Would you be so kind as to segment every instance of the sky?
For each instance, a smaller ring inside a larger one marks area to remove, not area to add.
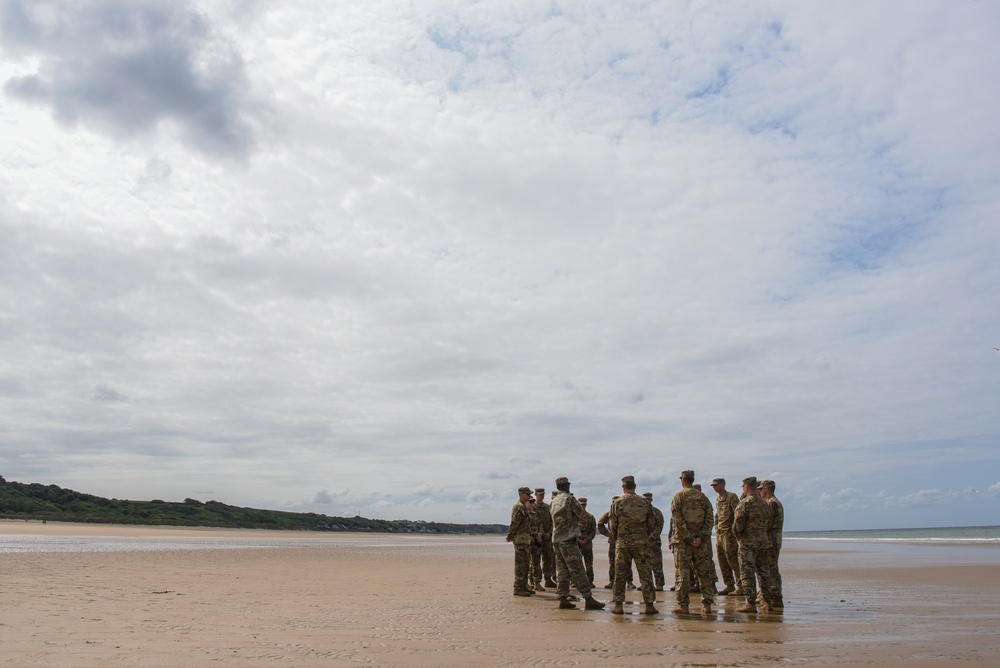
[[[973,1],[785,2],[526,0],[314,3],[156,0],[0,0],[0,475],[114,498],[219,501],[240,506],[391,519],[506,523],[520,485],[551,487],[560,475],[599,512],[629,474],[665,508],[683,470],[693,468],[699,481],[773,478],[789,530],[1000,525],[1000,168],[999,4]]]

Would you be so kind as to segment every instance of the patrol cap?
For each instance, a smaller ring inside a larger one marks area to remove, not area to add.
[[[523,486],[518,489],[519,494],[531,494],[531,490],[528,486]]]
[[[587,498],[585,497],[579,497],[579,499],[578,500],[581,505],[586,505],[587,503]]]
[[[556,478],[555,483],[557,487],[561,485],[567,484],[571,484],[568,478],[564,476],[563,477]]]
[[[692,470],[685,470],[681,472],[680,478],[686,480],[693,481],[695,478],[695,472]]]
[[[653,496],[654,495],[650,492],[644,492],[642,496],[647,499],[652,500]]]
[[[535,494],[544,494],[545,492],[545,488],[541,487],[536,487],[535,490]]]
[[[768,488],[772,490],[776,489],[775,488],[775,482],[772,480],[764,480],[759,483],[759,486]]]
[[[753,476],[742,479],[742,483],[744,486],[748,486],[755,489],[758,485],[757,477]]]
[[[717,477],[712,480],[712,486],[714,486],[718,484],[723,484],[723,486],[726,482],[724,478],[720,477]]]
[[[622,477],[622,484],[625,485],[635,485],[635,481],[634,476],[630,475],[629,475]]]

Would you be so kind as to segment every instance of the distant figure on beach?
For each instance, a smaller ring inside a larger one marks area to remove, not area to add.
[[[650,615],[658,612],[654,605],[656,594],[648,559],[649,537],[653,530],[655,520],[649,503],[642,497],[635,493],[636,485],[633,475],[622,477],[622,487],[623,495],[613,502],[609,518],[609,532],[616,537],[615,553],[614,602],[612,614],[624,614],[625,589],[628,578],[626,569],[631,570],[630,564],[634,561],[638,571],[645,605],[644,614]]]
[[[711,559],[711,534],[714,522],[712,504],[702,492],[694,487],[694,470],[683,470],[680,476],[682,490],[675,494],[671,503],[671,516],[675,527],[672,539],[675,568],[675,581],[677,606],[672,612],[676,614],[688,614],[692,579],[697,578],[702,599],[702,614],[711,616],[715,590],[713,579],[714,564]]]
[[[771,511],[771,522],[768,530],[769,546],[769,566],[771,581],[771,589],[772,597],[771,606],[776,611],[783,611],[783,605],[782,582],[779,567],[779,558],[781,547],[784,516],[783,506],[774,493],[776,483],[772,480],[765,480],[760,483],[760,494],[767,503]]]
[[[712,488],[717,494],[715,519],[716,541],[716,549],[718,557],[718,564],[726,587],[717,593],[721,595],[742,595],[742,591],[737,589],[739,581],[738,542],[732,531],[735,510],[739,502],[739,497],[734,493],[727,491],[725,487],[726,481],[721,477],[715,477],[712,482]]]
[[[560,609],[577,609],[570,599],[570,582],[581,593],[585,600],[585,608],[589,610],[603,609],[605,604],[593,598],[591,584],[587,575],[579,543],[581,535],[580,523],[585,512],[582,506],[570,492],[570,481],[565,476],[555,480],[557,492],[550,509],[553,526],[552,541],[556,563],[557,581],[556,585]]]
[[[532,596],[535,592],[528,589],[528,582],[531,547],[534,541],[533,522],[530,508],[531,490],[527,487],[522,487],[518,489],[519,499],[512,508],[510,525],[506,538],[507,542],[512,542],[515,550],[513,596]]]
[[[552,520],[549,506],[545,501],[545,489],[538,486],[535,490],[535,499],[533,512],[540,526],[541,542],[533,549],[532,557],[534,585],[536,590],[544,591],[545,587],[554,588],[555,565],[552,543]],[[544,588],[541,584],[544,576]]]
[[[656,590],[659,591],[664,591],[665,578],[663,565],[662,542],[662,534],[665,523],[665,519],[662,511],[653,504],[653,494],[650,492],[646,492],[642,494],[650,505],[653,512],[655,522],[653,532],[650,536],[650,565]]]
[[[579,497],[579,502],[584,511],[580,521],[581,536],[579,543],[589,581],[592,589],[596,587],[593,566],[594,553],[593,552],[593,541],[596,536],[597,530],[597,521],[593,514],[589,513],[587,510],[588,501],[586,497]]]
[[[756,476],[743,479],[744,497],[738,505],[734,514],[734,532],[739,542],[740,587],[743,591],[747,602],[738,612],[757,613],[757,581],[759,578],[762,594],[764,612],[771,612],[771,583],[768,559],[769,545],[768,531],[771,523],[771,512],[766,503],[757,493],[758,482]]]

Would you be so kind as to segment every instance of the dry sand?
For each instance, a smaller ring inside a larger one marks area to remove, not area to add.
[[[0,666],[158,666],[746,666],[787,664],[942,666],[972,664],[997,665],[997,636],[1000,626],[1000,549],[988,547],[966,560],[968,551],[906,546],[870,551],[805,542],[787,543],[783,555],[786,614],[749,616],[733,612],[740,601],[720,597],[719,613],[712,619],[673,617],[671,593],[658,594],[659,615],[639,616],[640,604],[627,605],[625,617],[598,612],[558,610],[552,590],[531,598],[511,597],[512,551],[499,537],[432,538],[412,536],[255,532],[0,522],[0,539],[17,534],[52,536],[113,536],[119,539],[156,540],[165,536],[216,541],[286,540],[295,547],[122,551],[9,552],[0,554],[3,595],[0,619]],[[605,557],[596,563],[599,585],[606,579]],[[609,601],[611,592],[598,588],[596,597]]]

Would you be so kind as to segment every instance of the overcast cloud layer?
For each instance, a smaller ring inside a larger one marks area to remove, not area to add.
[[[700,480],[774,477],[791,529],[996,524],[1000,490],[1000,252],[1000,134],[997,130],[1000,6],[993,3],[601,2],[240,3],[112,0],[85,2],[2,1],[0,8],[0,474],[11,480],[52,483],[110,497],[218,500],[239,505],[391,518],[505,523],[520,484],[549,487],[562,474],[600,510],[629,473],[665,507],[681,469],[694,468]]]

